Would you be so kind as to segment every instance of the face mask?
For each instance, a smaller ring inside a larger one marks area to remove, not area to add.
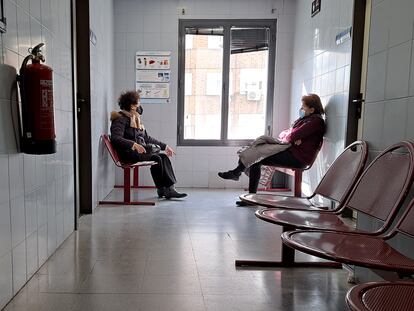
[[[303,109],[299,109],[299,117],[302,118],[305,116],[305,111]]]
[[[137,110],[138,114],[142,115],[143,111],[143,109],[141,105],[140,104],[137,108]]]

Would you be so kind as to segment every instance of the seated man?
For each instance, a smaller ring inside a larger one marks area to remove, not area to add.
[[[249,168],[249,193],[256,193],[260,178],[262,165],[287,167],[296,168],[303,168],[310,164],[315,157],[325,132],[325,123],[322,117],[324,110],[319,96],[315,94],[309,94],[301,97],[302,105],[299,111],[300,117],[292,124],[291,128],[284,131],[279,135],[279,139],[283,142],[290,143],[290,147],[282,151],[264,158],[258,162],[253,164],[248,168],[240,159],[238,165],[235,169],[225,172],[219,172],[218,174],[222,179],[238,180],[242,172]]]

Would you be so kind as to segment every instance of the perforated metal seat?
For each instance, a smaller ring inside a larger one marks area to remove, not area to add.
[[[401,282],[373,282],[362,284],[355,286],[347,293],[346,301],[351,311],[410,311],[414,310],[414,282]]]
[[[388,243],[389,240],[397,235],[403,235],[414,239],[414,200],[412,200],[395,226],[389,232],[376,236],[360,233],[351,233],[305,230],[289,231],[282,234],[282,242],[288,246],[300,251],[316,256],[342,263],[366,267],[372,269],[384,278],[389,280],[393,280],[405,275],[410,275],[414,274],[414,260],[401,253]],[[382,271],[394,272],[392,274],[380,272]]]
[[[240,196],[240,199],[251,204],[259,205],[271,208],[297,209],[304,210],[325,210],[329,208],[316,204],[312,200],[317,195],[337,203],[343,202],[349,194],[355,183],[363,171],[367,159],[368,149],[366,142],[362,141],[357,141],[348,146],[338,157],[332,164],[320,182],[312,195],[308,197],[301,197],[283,196],[271,194],[244,194]]]

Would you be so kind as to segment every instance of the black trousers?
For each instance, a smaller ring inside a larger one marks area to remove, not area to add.
[[[250,166],[249,171],[249,193],[256,193],[261,175],[261,165],[276,166],[284,166],[294,168],[302,168],[305,166],[301,162],[296,159],[288,150],[285,150],[266,158],[259,162]]]
[[[172,186],[176,183],[176,179],[171,162],[168,156],[162,153],[158,154],[150,154],[146,153],[142,154],[132,150],[129,152],[127,152],[122,155],[122,160],[129,163],[134,163],[142,161],[155,161],[157,164],[151,166],[150,170],[154,182],[157,188],[168,187]]]

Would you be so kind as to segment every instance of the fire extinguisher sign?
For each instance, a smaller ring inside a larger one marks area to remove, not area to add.
[[[44,130],[51,130],[54,126],[53,118],[50,117],[53,115],[53,84],[52,80],[40,80],[41,99],[40,120],[40,128]]]

